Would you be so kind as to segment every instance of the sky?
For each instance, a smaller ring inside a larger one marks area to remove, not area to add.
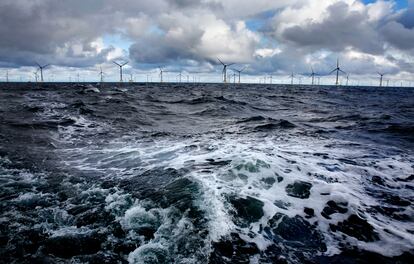
[[[238,70],[246,67],[242,78],[243,82],[269,82],[271,74],[274,82],[290,82],[289,76],[292,72],[296,75],[295,82],[308,83],[311,69],[320,74],[322,82],[331,83],[334,76],[328,75],[335,67],[338,58],[342,69],[349,75],[351,84],[375,84],[378,78],[378,72],[385,73],[384,78],[392,84],[414,85],[414,0],[390,0],[386,1],[364,0],[153,0],[74,0],[68,1],[46,0],[0,0],[0,81],[6,81],[6,71],[11,81],[34,81],[35,64],[52,64],[45,71],[45,81],[78,81],[95,81],[99,80],[99,70],[103,69],[106,82],[119,80],[118,69],[111,61],[126,62],[124,79],[138,81],[159,81],[158,67],[162,66],[165,70],[165,81],[176,81],[179,72],[183,72],[183,81],[192,80],[217,82],[221,80],[221,69],[217,57],[227,63],[236,63],[230,68]],[[343,73],[341,83],[347,77]]]

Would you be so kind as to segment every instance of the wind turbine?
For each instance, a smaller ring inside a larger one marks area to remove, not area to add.
[[[383,76],[386,74],[378,72],[377,72],[380,76],[380,83],[379,87],[382,87]]]
[[[177,76],[178,78],[179,76],[179,83],[181,83],[182,79],[182,73],[181,70]]]
[[[8,84],[9,80],[9,74],[7,69],[6,71],[6,81]]]
[[[159,67],[160,71],[160,82],[163,83],[163,73],[164,71],[162,67],[161,66]]]
[[[102,70],[102,67],[100,67],[100,74],[99,72],[100,78],[100,82],[103,83],[104,79],[104,74]]]
[[[235,63],[227,64],[223,63],[219,58],[217,58],[219,61],[223,66],[222,75],[223,73],[223,82],[226,83],[227,83],[227,67],[232,65]]]
[[[345,74],[347,73],[343,71],[340,68],[339,63],[339,59],[337,59],[337,65],[335,69],[331,71],[328,75],[329,75],[336,71],[336,80],[335,84],[338,85],[339,85],[339,72],[341,72]]]
[[[347,74],[346,81],[346,86],[348,86],[349,80],[349,74]]]
[[[35,77],[35,81],[37,84],[38,80],[38,70],[33,73]]]
[[[40,70],[41,77],[41,81],[42,83],[44,79],[43,78],[43,69],[49,66],[51,64],[47,64],[42,66],[38,63],[36,63],[38,66]]]
[[[245,67],[239,70],[235,69],[232,70],[238,73],[238,82],[240,85],[240,81],[241,77],[240,79],[241,73],[247,68]]]
[[[312,79],[312,85],[314,85],[314,81],[315,75],[317,75],[314,71],[313,67],[311,67],[311,72],[310,76]]]
[[[291,85],[293,85],[293,81],[294,77],[293,71],[289,77],[291,78]]]
[[[122,75],[123,77],[122,67],[126,65],[127,63],[128,65],[128,61],[123,63],[118,63],[115,61],[112,62],[120,67],[120,82],[124,82],[123,81]]]

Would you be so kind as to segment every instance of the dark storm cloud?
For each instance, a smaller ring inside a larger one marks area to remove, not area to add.
[[[197,59],[195,55],[191,52],[192,48],[197,45],[200,41],[201,36],[202,32],[193,31],[193,35],[186,35],[186,39],[169,39],[163,35],[153,34],[142,38],[138,40],[132,45],[129,50],[131,58],[138,62],[142,63],[151,64],[157,64],[175,61],[175,60],[190,59]]]
[[[414,55],[414,1],[411,1],[407,9],[400,15],[398,17],[395,21],[391,21],[381,28],[380,31],[384,36],[389,43],[399,49],[404,50],[411,50],[411,54]]]
[[[405,50],[414,49],[414,29],[410,29],[405,27],[401,24],[394,21],[386,24],[381,30],[382,33],[385,37],[389,43],[400,49]]]
[[[8,62],[14,65],[33,65],[33,60],[38,60],[42,57],[53,63],[60,63],[63,65],[80,65],[84,63],[91,64],[97,61],[101,61],[103,56],[110,50],[105,50],[100,54],[93,54],[96,56],[91,56],[87,53],[95,52],[91,45],[92,41],[103,34],[108,28],[100,14],[88,13],[88,10],[99,10],[102,6],[97,4],[93,1],[83,1],[82,8],[76,8],[76,3],[80,3],[81,1],[71,1],[71,3],[54,1],[29,1],[21,0],[13,1],[5,0],[0,3],[0,36],[7,36],[0,39],[0,61]],[[74,52],[73,45],[81,46],[82,52],[80,53]]]
[[[398,20],[399,23],[401,24],[405,27],[409,29],[413,29],[414,27],[414,5],[413,7],[409,9],[405,12],[403,14]]]
[[[282,35],[283,39],[292,43],[300,47],[309,47],[316,50],[321,49],[329,49],[333,51],[341,51],[350,46],[356,49],[367,53],[376,54],[381,54],[384,50],[379,34],[375,30],[372,25],[368,22],[364,13],[350,10],[349,4],[338,2],[328,7],[327,12],[327,17],[320,22],[310,22],[304,25],[298,25],[285,29]]]
[[[401,15],[397,20],[400,23],[405,27],[409,29],[410,29],[414,28],[414,0],[409,0],[408,3],[408,7]]]
[[[182,0],[122,1],[78,0],[64,1],[42,0],[5,0],[0,2],[0,36],[0,60],[2,65],[19,66],[33,65],[33,61],[42,60],[65,66],[89,66],[98,62],[102,62],[112,49],[111,46],[98,52],[91,47],[92,42],[106,34],[125,34],[128,19],[135,18],[140,14],[144,14],[152,20],[165,12],[171,12],[177,9],[183,9],[203,6],[216,8],[220,6],[213,3],[203,4],[199,1]],[[143,43],[139,38],[132,48],[133,54],[138,54],[133,50],[137,47],[149,47],[147,55],[142,55],[145,62],[149,60],[169,60],[189,54],[185,49],[190,47],[184,43],[168,43],[154,42],[154,37],[143,37],[149,43]],[[73,51],[73,45],[81,46],[81,51],[77,53]],[[191,45],[191,37],[186,39]],[[147,49],[139,49],[145,52]]]

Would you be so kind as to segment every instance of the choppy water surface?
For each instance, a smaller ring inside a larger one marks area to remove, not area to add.
[[[414,90],[399,88],[353,88],[246,85],[228,87],[210,84],[162,85],[131,85],[118,88],[112,85],[97,90],[75,85],[46,85],[36,88],[26,84],[0,87],[0,262],[11,263],[195,263],[356,263],[409,263],[414,253]]]

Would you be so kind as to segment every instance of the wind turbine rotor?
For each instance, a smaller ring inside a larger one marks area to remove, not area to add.
[[[225,64],[218,58],[217,58],[222,65],[225,66]]]

